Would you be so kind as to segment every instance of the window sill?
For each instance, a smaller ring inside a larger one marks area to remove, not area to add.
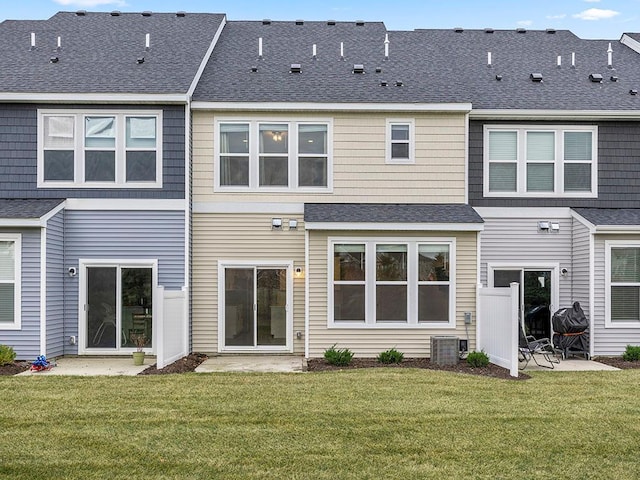
[[[327,328],[332,329],[370,329],[374,330],[379,329],[412,329],[421,330],[444,329],[455,329],[456,325],[452,323],[448,322],[413,323],[399,322],[380,322],[373,324],[358,322],[360,323],[350,322],[328,322]]]

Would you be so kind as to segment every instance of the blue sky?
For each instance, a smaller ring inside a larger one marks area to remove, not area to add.
[[[498,29],[509,29],[521,27],[532,29],[569,29],[582,38],[603,39],[617,39],[625,32],[640,32],[640,0],[392,0],[324,0],[320,1],[298,0],[280,0],[271,2],[267,0],[234,0],[222,1],[200,0],[34,0],[22,1],[0,0],[0,20],[11,19],[46,19],[59,10],[72,11],[83,9],[90,11],[108,11],[115,10],[139,12],[146,10],[161,12],[177,11],[226,13],[230,20],[256,20],[267,18],[274,20],[351,20],[383,21],[390,30],[411,30],[417,28],[451,28],[459,26],[469,29],[490,27]]]

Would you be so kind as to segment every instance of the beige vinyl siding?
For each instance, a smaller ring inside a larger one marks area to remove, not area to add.
[[[473,321],[468,330],[471,350],[475,345],[475,290],[477,281],[476,274],[476,232],[395,232],[391,235],[385,232],[355,232],[311,231],[309,242],[309,264],[308,268],[309,282],[309,357],[321,357],[325,349],[334,344],[341,348],[349,348],[359,357],[375,357],[382,351],[394,347],[401,351],[408,357],[430,357],[430,336],[435,335],[455,335],[463,339],[467,338],[464,321],[464,312],[471,312]],[[327,277],[328,265],[328,238],[342,236],[373,237],[382,236],[386,238],[396,236],[399,240],[412,238],[447,237],[456,239],[456,328],[440,329],[414,328],[365,328],[349,329],[328,327],[328,281]]]
[[[218,261],[269,261],[274,260],[286,262],[292,261],[294,267],[304,267],[304,225],[300,217],[285,215],[275,212],[271,214],[194,214],[192,226],[193,232],[192,289],[192,331],[193,351],[208,353],[218,353]],[[304,339],[296,339],[295,332],[299,331],[304,332],[304,278],[293,278],[293,341],[294,353],[304,354]],[[290,218],[297,218],[299,222],[297,231],[272,231],[271,226],[271,217]]]
[[[416,115],[368,113],[305,114],[296,112],[285,114],[267,114],[251,112],[239,112],[218,117],[212,112],[195,111],[193,115],[193,202],[235,202],[244,201],[285,202],[460,203],[465,201],[466,127],[466,116],[461,113],[421,113]],[[236,119],[317,120],[331,120],[333,125],[333,191],[325,193],[273,193],[262,192],[214,193],[214,166],[215,150],[214,125],[217,120],[232,117]],[[415,119],[415,164],[386,164],[386,119]]]
[[[640,241],[640,236],[636,235],[595,235],[594,260],[594,311],[593,352],[594,356],[603,355],[621,355],[624,351],[627,344],[640,345],[640,328],[611,327],[605,328],[606,309],[605,300],[607,288],[605,273],[606,265],[606,251],[605,240],[616,240],[634,242]]]

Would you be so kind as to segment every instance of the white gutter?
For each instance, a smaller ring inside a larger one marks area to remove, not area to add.
[[[354,222],[305,222],[305,229],[310,230],[329,230],[352,231],[363,231],[367,230],[384,231],[481,231],[485,229],[483,223],[387,223],[365,222],[360,223]]]
[[[132,93],[119,94],[103,93],[10,93],[0,93],[0,102],[12,102],[33,103],[37,102],[44,103],[113,103],[132,104],[151,103],[174,104],[176,103],[183,104],[187,102],[187,96],[184,94],[154,94]]]
[[[466,113],[471,111],[472,103],[348,103],[284,102],[216,102],[194,101],[191,106],[195,110],[240,111],[250,110],[255,111],[346,111],[405,112],[457,112]]]
[[[516,109],[480,109],[472,110],[469,115],[472,120],[481,119],[498,120],[502,119],[511,120],[539,120],[543,119],[564,120],[594,120],[605,119],[609,120],[618,119],[640,119],[640,102],[637,109],[631,110],[538,110]]]

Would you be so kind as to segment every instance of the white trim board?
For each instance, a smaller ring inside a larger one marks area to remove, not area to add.
[[[278,203],[256,202],[193,202],[192,209],[192,213],[208,213],[217,214],[224,213],[233,214],[256,213],[300,214],[304,213],[304,203]]]
[[[194,101],[191,106],[195,110],[240,111],[315,111],[346,111],[355,112],[359,111],[374,112],[468,112],[472,109],[471,103],[346,103],[342,103],[286,102],[222,102]]]
[[[434,231],[482,231],[485,225],[478,223],[387,223],[365,222],[361,223],[351,222],[306,222],[304,227],[308,230],[332,230],[355,231],[423,231],[427,232]]]
[[[185,211],[185,199],[122,199],[118,198],[100,199],[86,199],[74,198],[72,199],[67,199],[65,209],[70,210],[84,210],[135,211],[139,210],[152,211]]]
[[[512,207],[473,207],[476,212],[483,218],[535,218],[539,219],[556,218],[571,218],[571,207]]]
[[[112,94],[88,93],[38,93],[18,92],[8,93],[0,93],[0,101],[7,102],[34,103],[49,103],[62,104],[66,103],[101,104],[115,103],[122,104],[144,104],[148,103],[153,104],[183,104],[187,103],[187,95],[183,93],[165,94],[152,94],[134,93]]]
[[[640,101],[637,109],[631,110],[548,110],[522,109],[480,109],[472,110],[469,115],[471,120],[481,119],[486,120],[540,120],[544,119],[574,121],[578,120],[621,119],[636,119],[640,118]]]

